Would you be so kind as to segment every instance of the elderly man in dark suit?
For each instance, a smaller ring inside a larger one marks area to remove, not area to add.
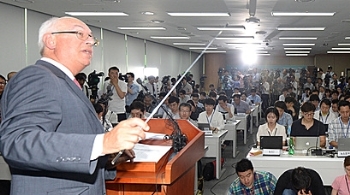
[[[145,136],[144,131],[149,129],[146,123],[139,119],[134,119],[123,121],[109,132],[105,133],[102,126],[97,117],[94,108],[74,80],[74,76],[90,64],[93,52],[95,41],[88,26],[80,20],[69,17],[53,18],[43,23],[39,31],[39,46],[42,57],[35,65],[29,66],[18,72],[11,80],[6,88],[2,97],[2,121],[0,129],[0,150],[11,170],[12,178],[11,194],[15,195],[20,194],[63,194],[100,195],[105,194],[105,177],[114,178],[116,171],[104,171],[109,154],[116,153],[120,151],[132,149],[137,142]]]

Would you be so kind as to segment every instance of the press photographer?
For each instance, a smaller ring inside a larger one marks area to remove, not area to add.
[[[91,91],[90,100],[91,102],[95,102],[96,98],[97,99],[98,85],[100,81],[100,80],[99,76],[100,77],[104,76],[104,73],[102,72],[96,73],[95,69],[93,72],[88,75],[88,82],[87,82],[89,86],[89,88]]]

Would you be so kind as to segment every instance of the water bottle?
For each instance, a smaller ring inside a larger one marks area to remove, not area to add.
[[[294,155],[294,141],[292,137],[290,137],[289,142],[288,154],[290,155]]]

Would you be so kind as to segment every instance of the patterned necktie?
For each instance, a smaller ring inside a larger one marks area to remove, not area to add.
[[[73,81],[77,86],[78,86],[81,91],[82,89],[79,83],[75,78]]]

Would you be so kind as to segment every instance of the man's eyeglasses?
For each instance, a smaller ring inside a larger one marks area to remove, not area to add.
[[[59,31],[57,32],[53,32],[50,34],[76,34],[77,38],[83,41],[85,41],[89,38],[93,38],[94,40],[93,46],[97,46],[99,43],[99,42],[95,37],[94,38],[92,34],[88,34],[81,31]]]
[[[0,86],[5,86],[6,84],[6,82],[0,82]]]
[[[310,112],[308,113],[304,112],[304,114],[303,112],[304,116],[313,116],[314,114],[314,112]]]

